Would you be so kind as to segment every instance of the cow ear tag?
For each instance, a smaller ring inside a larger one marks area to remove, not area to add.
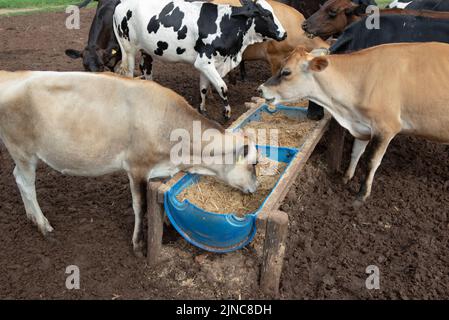
[[[114,49],[112,49],[112,55],[116,55],[117,51]]]

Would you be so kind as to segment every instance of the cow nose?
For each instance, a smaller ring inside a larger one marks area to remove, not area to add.
[[[262,86],[259,86],[257,90],[258,93],[260,97],[263,97],[263,91]]]
[[[284,34],[282,38],[281,37],[281,41],[285,40],[287,37],[287,32],[284,32]]]

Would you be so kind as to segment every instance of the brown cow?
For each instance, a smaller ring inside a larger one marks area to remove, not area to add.
[[[318,36],[324,39],[337,35],[345,30],[345,28],[352,23],[360,20],[367,15],[366,10],[366,5],[358,5],[349,0],[329,0],[315,13],[303,23],[302,28],[311,38]],[[391,14],[400,15],[407,15],[422,16],[440,19],[449,19],[449,12],[442,12],[427,10],[390,9],[383,9],[379,11],[381,15]]]
[[[44,235],[54,231],[41,210],[36,197],[35,174],[37,165],[40,160],[63,174],[86,176],[97,176],[124,170],[129,176],[135,218],[133,244],[136,254],[140,255],[143,243],[142,239],[141,221],[146,197],[145,193],[148,180],[153,178],[171,176],[180,171],[216,176],[228,184],[245,192],[254,192],[257,187],[254,164],[258,155],[253,141],[245,145],[245,137],[240,133],[234,134],[226,132],[217,124],[201,116],[178,94],[153,82],[126,79],[108,74],[48,72],[0,72],[0,137],[15,162],[14,175],[22,197],[28,218],[33,221]],[[225,139],[233,142],[222,145]]]
[[[449,144],[449,91],[447,87],[449,80],[449,44],[433,42],[425,43],[386,44],[349,54],[320,56],[323,52],[308,54],[304,48],[298,48],[287,61],[278,75],[270,79],[259,88],[263,97],[270,103],[278,103],[301,99],[309,99],[325,107],[339,123],[356,138],[350,165],[345,176],[345,181],[352,179],[357,163],[371,140],[368,150],[369,165],[365,180],[362,185],[355,205],[360,205],[369,197],[375,172],[379,166],[390,142],[397,134],[405,134],[423,137],[440,143]],[[384,57],[395,57],[394,65],[399,67],[392,67],[392,62]]]

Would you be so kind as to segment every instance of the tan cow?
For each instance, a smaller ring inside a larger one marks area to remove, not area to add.
[[[259,88],[263,97],[272,103],[277,103],[300,99],[309,99],[325,107],[340,124],[356,138],[353,149],[351,163],[345,175],[345,181],[352,179],[357,164],[369,142],[369,160],[368,171],[355,204],[360,205],[370,195],[374,175],[382,159],[391,140],[398,134],[405,134],[419,136],[440,143],[449,143],[449,63],[447,59],[449,55],[449,45],[441,43],[406,43],[402,44],[390,44],[374,47],[350,54],[319,56],[322,52],[307,53],[304,48],[298,48],[285,64],[279,74],[269,80]],[[394,64],[384,57],[395,57]]]
[[[133,237],[134,250],[138,255],[142,248],[141,219],[147,181],[153,178],[171,176],[180,171],[212,175],[245,192],[254,192],[257,187],[254,164],[258,155],[253,142],[246,143],[243,134],[226,133],[219,125],[201,116],[178,94],[151,81],[128,80],[108,74],[41,72],[0,72],[0,136],[16,165],[14,173],[25,207],[28,218],[36,224],[44,235],[53,230],[40,208],[36,198],[35,183],[35,173],[38,162],[42,161],[54,169],[64,174],[84,176],[97,176],[123,170],[128,174],[132,193],[135,222]],[[226,139],[234,143],[221,144]]]
[[[305,19],[303,15],[292,7],[276,1],[268,0],[268,2],[272,7],[274,12],[284,28],[287,32],[287,39],[280,42],[271,40],[249,46],[245,51],[243,57],[243,61],[262,60],[269,62],[273,76],[278,71],[284,61],[298,45],[304,46],[309,51],[318,48],[326,48],[330,47],[327,43],[319,38],[310,39],[304,32],[301,27]],[[235,6],[241,6],[240,0],[215,0],[211,2],[219,4],[229,4]]]

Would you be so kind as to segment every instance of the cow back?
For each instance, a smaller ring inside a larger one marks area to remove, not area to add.
[[[350,25],[342,34],[337,41],[330,49],[331,53],[345,53],[359,50],[387,43],[416,42],[428,42],[432,41],[449,43],[449,20],[441,19],[434,19],[420,16],[400,15],[384,15],[380,17],[381,29],[367,29],[366,24],[367,17]]]

